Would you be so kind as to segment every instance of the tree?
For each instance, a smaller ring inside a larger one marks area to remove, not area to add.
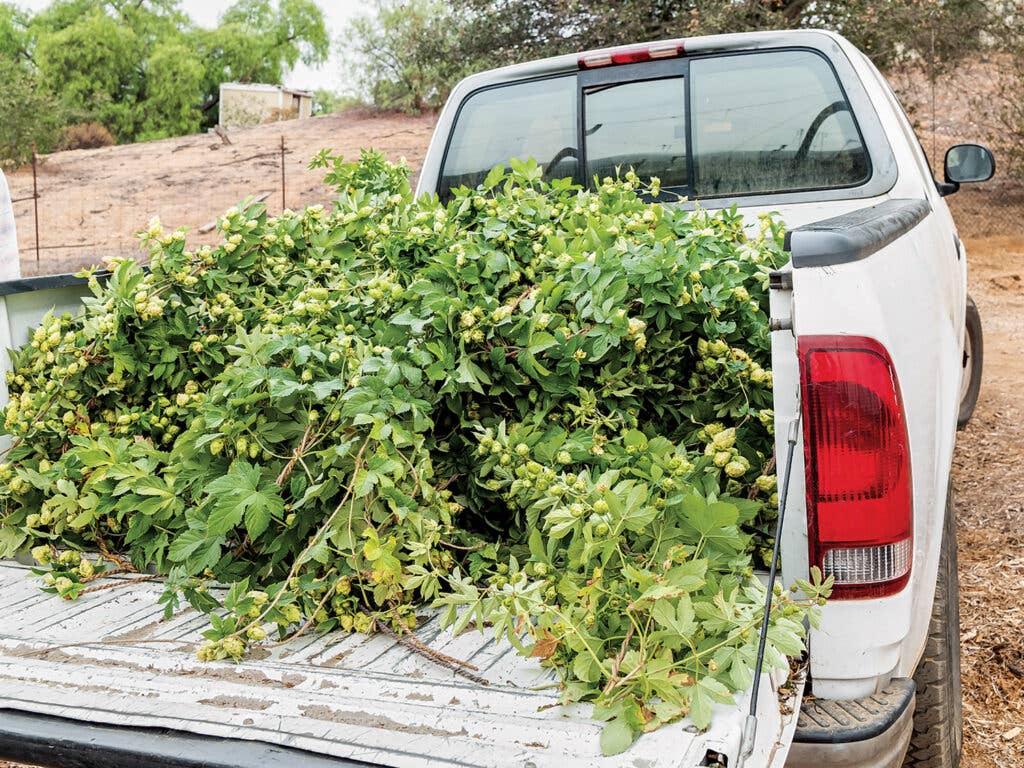
[[[321,11],[313,0],[278,0],[277,4],[268,0],[239,0],[226,11],[221,20],[222,25],[237,25],[256,37],[255,45],[269,62],[292,69],[298,61],[311,65],[326,62],[330,41]]]
[[[0,168],[17,168],[30,160],[34,143],[42,153],[50,150],[56,142],[62,122],[58,105],[51,95],[39,88],[33,76],[25,65],[8,59],[0,59],[0,82],[4,83],[0,91]]]
[[[12,5],[0,1],[0,59],[25,63],[27,72],[36,74],[40,87],[54,96],[71,122],[98,122],[112,131],[120,142],[190,133],[215,123],[220,83],[231,80],[280,82],[285,71],[301,61],[313,65],[325,61],[330,45],[322,14],[314,0],[240,0],[230,7],[215,30],[198,29],[181,9],[180,0],[57,0],[31,18]]]
[[[0,55],[7,60],[19,63],[26,61],[30,58],[30,37],[28,29],[28,15],[10,3],[0,2]]]
[[[834,29],[845,35],[882,67],[930,56],[934,44],[937,59],[953,61],[957,53],[979,47],[981,30],[990,20],[989,7],[983,0],[765,0],[595,0],[585,3],[574,0],[454,0],[455,5],[468,12],[473,22],[464,35],[481,50],[491,50],[501,61],[516,61],[531,57],[655,39],[758,30],[810,28]]]
[[[105,125],[120,140],[133,139],[141,122],[135,105],[143,89],[139,74],[139,64],[143,57],[143,46],[133,30],[104,13],[96,10],[59,31],[40,36],[34,57],[39,70],[41,85],[59,97],[64,107],[77,123],[91,118]]]
[[[348,46],[344,52],[352,68],[357,71],[361,93],[378,107],[408,110],[420,110],[440,107],[455,81],[477,66],[479,61],[487,61],[461,30],[469,21],[469,17],[444,3],[433,0],[375,0],[373,14],[361,16],[354,20],[343,38]]]
[[[146,61],[146,97],[142,104],[144,119],[140,138],[158,138],[170,135],[180,135],[199,132],[201,113],[199,106],[202,100],[205,71],[201,62],[194,52],[181,42],[169,42],[158,45]]]

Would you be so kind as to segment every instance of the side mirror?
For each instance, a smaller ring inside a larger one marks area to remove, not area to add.
[[[959,144],[950,148],[945,155],[944,170],[945,183],[938,186],[940,191],[944,195],[950,194],[958,190],[961,183],[971,183],[985,181],[993,177],[995,170],[995,159],[990,150],[983,146],[976,144]]]

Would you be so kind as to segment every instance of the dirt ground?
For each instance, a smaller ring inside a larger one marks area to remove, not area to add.
[[[1024,237],[967,240],[970,291],[978,305],[984,327],[984,374],[979,402],[973,420],[959,436],[954,463],[954,487],[958,518],[962,659],[964,702],[964,768],[1017,768],[1024,765],[1024,537],[1024,476],[1019,465],[1024,454],[1024,358],[1020,353],[1024,340]]]
[[[412,169],[419,169],[435,123],[435,115],[407,115],[356,109],[309,119],[285,121],[229,132],[230,145],[211,133],[105,148],[62,152],[39,157],[37,175],[40,258],[36,262],[32,169],[27,167],[8,175],[14,205],[24,275],[70,272],[99,262],[106,256],[139,253],[135,233],[144,228],[151,217],[158,216],[167,228],[189,227],[191,243],[215,242],[216,232],[202,236],[195,231],[246,196],[265,195],[269,212],[330,201],[330,190],[320,182],[324,171],[308,169],[310,158],[327,147],[349,159],[357,159],[362,147],[380,149],[395,161],[404,157]],[[284,181],[282,186],[282,139],[284,143]]]
[[[985,370],[979,403],[972,423],[959,435],[954,465],[954,484],[958,515],[963,659],[965,768],[1024,768],[1024,474],[1020,465],[1024,453],[1024,279],[1024,232],[1019,236],[967,240],[971,288],[984,322]],[[289,205],[319,201],[327,195],[316,174],[305,170],[306,161],[321,147],[328,146],[352,158],[362,146],[385,148],[392,157],[404,155],[414,169],[419,165],[432,131],[434,118],[347,113],[333,116],[261,127],[233,135],[232,145],[222,145],[215,136],[195,136],[131,146],[65,153],[46,158],[44,174],[50,174],[46,182],[67,198],[67,211],[92,205],[91,210],[105,210],[127,199],[138,225],[156,211],[168,222],[199,224],[194,203],[196,196],[210,201],[211,216],[246,195],[272,188],[279,159],[267,154],[283,131],[288,149]],[[98,235],[55,209],[46,213],[59,223],[55,239],[82,237],[82,248],[47,250],[39,267],[25,248],[24,273],[66,271],[97,261],[88,240]],[[166,176],[166,184],[152,184],[138,178],[140,164]],[[32,182],[23,172],[11,178],[16,198]]]

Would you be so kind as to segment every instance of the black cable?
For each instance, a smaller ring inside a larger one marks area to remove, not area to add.
[[[740,763],[752,751],[756,727],[756,715],[759,685],[762,672],[771,608],[780,553],[780,535],[783,524],[799,422],[799,416],[792,423],[788,439],[787,459],[780,492],[778,517],[776,521],[772,560],[770,565],[765,603],[759,638],[759,643],[752,686],[749,712],[744,725],[741,746]]]

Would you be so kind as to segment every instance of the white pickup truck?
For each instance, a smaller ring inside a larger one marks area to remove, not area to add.
[[[430,619],[417,632],[429,647],[474,663],[489,686],[468,681],[384,636],[311,636],[236,664],[195,662],[193,645],[206,619],[186,610],[162,621],[155,584],[138,584],[66,604],[40,592],[17,561],[0,566],[0,757],[51,766],[616,766],[694,768],[698,766],[957,766],[961,734],[955,524],[948,480],[957,425],[968,419],[978,392],[981,357],[980,321],[966,294],[966,257],[943,196],[992,175],[995,163],[987,149],[969,143],[949,150],[943,182],[937,182],[892,91],[867,57],[835,33],[805,31],[692,38],[568,55],[478,74],[459,84],[442,112],[419,179],[419,192],[444,195],[453,186],[478,184],[490,168],[513,157],[539,159],[549,177],[602,178],[621,165],[660,179],[665,200],[680,194],[709,208],[737,205],[744,215],[776,210],[787,224],[791,264],[771,277],[777,456],[796,444],[782,538],[782,579],[787,585],[816,565],[835,577],[836,589],[810,639],[807,662],[788,684],[765,674],[759,687],[755,731],[746,728],[750,694],[717,708],[712,726],[702,733],[684,721],[641,737],[625,754],[603,759],[588,708],[551,708],[557,695],[537,665],[471,631],[454,636]],[[17,347],[46,310],[73,310],[86,287],[77,279],[60,276],[0,283],[0,344]]]

